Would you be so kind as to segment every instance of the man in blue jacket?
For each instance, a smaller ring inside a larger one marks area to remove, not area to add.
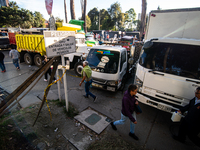
[[[173,136],[174,139],[179,141],[183,143],[184,141],[185,143],[186,135],[187,135],[191,141],[193,141],[196,145],[200,147],[200,140],[198,136],[198,135],[200,131],[200,87],[198,87],[195,92],[195,96],[191,101],[190,99],[190,103],[182,108],[183,109],[178,110],[178,112],[183,114],[186,111],[188,111],[187,115],[183,119],[179,129],[178,136],[174,135]]]
[[[137,92],[137,86],[132,84],[130,85],[129,85],[128,89],[124,94],[124,96],[122,100],[122,106],[121,115],[121,119],[114,122],[111,122],[111,125],[114,130],[117,130],[116,125],[120,125],[125,123],[125,122],[129,117],[130,123],[130,131],[129,136],[130,136],[136,140],[140,140],[139,139],[135,134],[134,130],[135,126],[135,124],[137,124],[136,118],[136,114],[135,109],[136,109],[136,105],[138,105],[138,101],[136,100],[135,96]]]

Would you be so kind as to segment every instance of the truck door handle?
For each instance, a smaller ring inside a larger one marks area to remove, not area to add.
[[[164,74],[155,72],[156,71],[150,70],[147,72],[152,72],[154,74],[164,76]]]
[[[200,82],[191,80],[190,79],[186,79],[186,81],[193,82],[197,84],[200,84]]]

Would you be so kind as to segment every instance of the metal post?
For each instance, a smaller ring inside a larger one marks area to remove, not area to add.
[[[60,85],[60,81],[58,81],[57,84],[58,90],[58,94],[59,100],[61,103],[61,96]],[[59,75],[58,69],[60,68],[57,68],[56,75],[57,78],[56,79],[60,76]]]
[[[67,112],[68,110],[68,101],[67,88],[67,82],[66,73],[63,78],[64,78],[63,83],[64,81],[64,89],[65,95],[66,107]],[[61,55],[62,59],[62,66],[65,66],[64,55]],[[63,74],[65,72],[65,68],[63,68]]]

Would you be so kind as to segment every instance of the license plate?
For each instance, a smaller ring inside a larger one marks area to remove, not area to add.
[[[96,87],[103,88],[103,86],[93,83],[92,82],[92,86]]]
[[[111,87],[109,87],[108,85],[107,90],[111,91],[115,91],[115,88]]]
[[[171,112],[171,108],[161,104],[159,104],[157,105],[158,109],[163,110],[169,112]]]

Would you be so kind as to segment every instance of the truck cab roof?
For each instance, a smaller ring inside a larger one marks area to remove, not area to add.
[[[126,48],[125,48],[121,46],[107,46],[102,45],[98,46],[94,46],[90,49],[100,49],[109,50],[121,52],[122,51],[126,51]]]

